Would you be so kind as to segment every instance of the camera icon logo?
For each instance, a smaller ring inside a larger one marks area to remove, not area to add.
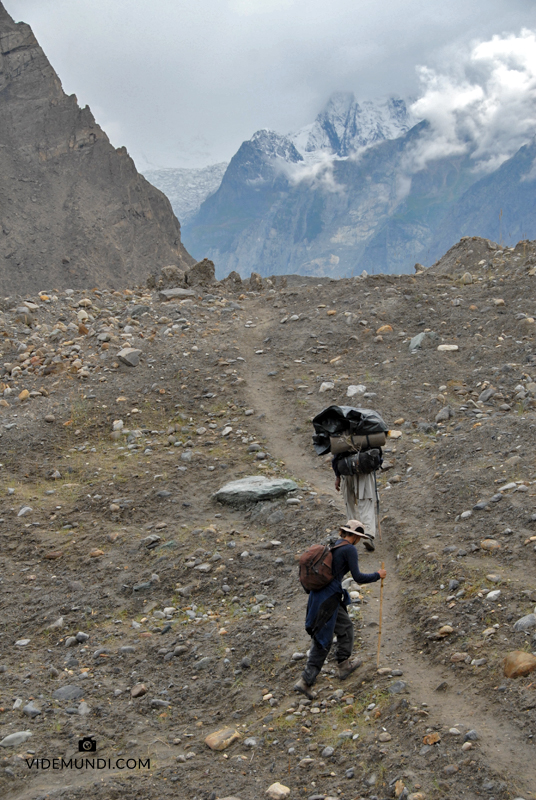
[[[97,746],[96,742],[92,736],[88,736],[78,741],[78,748],[79,752],[96,752]]]

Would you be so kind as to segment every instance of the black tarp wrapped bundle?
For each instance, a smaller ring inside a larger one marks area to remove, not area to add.
[[[332,438],[341,436],[360,437],[368,437],[377,434],[387,434],[388,428],[381,416],[374,410],[342,406],[330,406],[315,416],[312,422],[315,430],[313,437],[313,444],[317,454],[322,455],[332,452]],[[374,446],[373,440],[369,446]]]

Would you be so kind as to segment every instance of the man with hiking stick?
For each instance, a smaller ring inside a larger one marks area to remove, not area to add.
[[[312,640],[307,663],[300,679],[294,686],[294,690],[306,695],[309,699],[313,699],[312,687],[327,657],[335,635],[337,639],[338,678],[344,680],[363,663],[359,658],[351,659],[354,639],[353,625],[346,608],[351,602],[348,592],[341,587],[345,573],[350,572],[354,580],[360,584],[372,583],[385,578],[387,573],[383,568],[373,573],[361,573],[359,569],[357,550],[355,545],[366,535],[364,526],[359,520],[350,520],[340,528],[340,537],[331,550],[333,579],[318,591],[310,591],[307,609],[305,627]]]

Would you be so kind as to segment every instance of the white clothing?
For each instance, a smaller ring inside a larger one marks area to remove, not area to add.
[[[372,538],[375,538],[376,532],[376,498],[374,474],[372,473],[361,475],[341,475],[341,492],[346,505],[347,520],[354,519],[360,520],[363,524],[365,529],[365,533]]]

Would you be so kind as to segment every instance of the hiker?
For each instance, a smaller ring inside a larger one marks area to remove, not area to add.
[[[364,473],[342,474],[340,469],[352,454],[347,452],[338,454],[333,457],[332,466],[336,476],[335,483],[335,490],[341,492],[345,502],[347,518],[352,519],[360,518],[364,526],[365,534],[362,538],[365,548],[370,552],[375,551],[376,521],[376,487],[374,471],[380,465],[381,461],[372,460],[371,455],[379,453],[378,449],[359,453],[360,462],[368,457],[372,471]]]
[[[305,624],[306,631],[313,639],[307,663],[300,679],[294,686],[294,690],[306,695],[309,699],[313,699],[312,687],[327,657],[335,634],[337,638],[338,678],[344,680],[363,663],[360,659],[351,659],[354,635],[352,622],[347,612],[347,607],[351,602],[348,592],[342,589],[342,581],[346,573],[350,572],[354,580],[360,584],[372,583],[386,577],[386,571],[382,569],[370,574],[360,573],[356,545],[365,534],[364,526],[359,520],[351,519],[340,528],[340,536],[332,550],[332,567],[333,579],[322,589],[310,592],[307,608]]]

